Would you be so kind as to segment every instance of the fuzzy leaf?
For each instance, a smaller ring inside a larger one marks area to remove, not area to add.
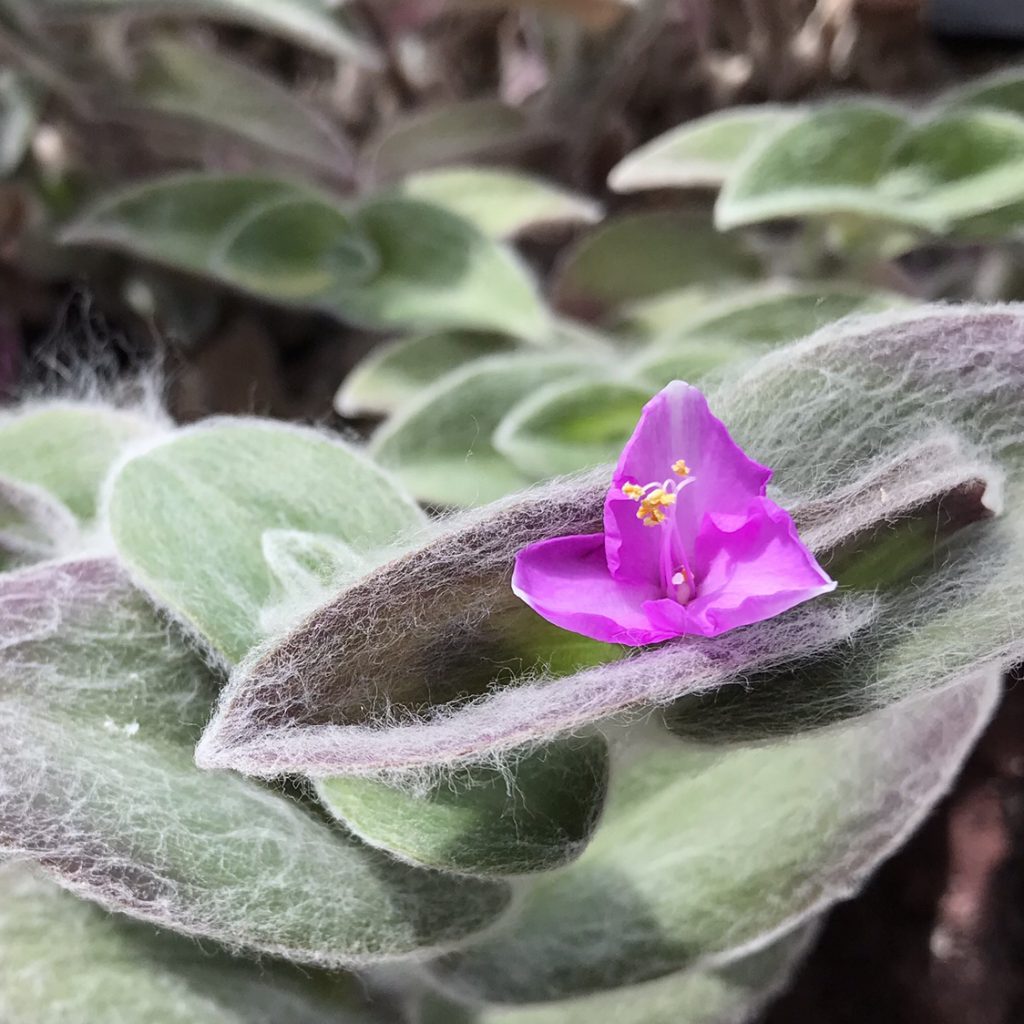
[[[68,1024],[73,1021],[101,1021],[105,1024],[282,1024],[373,1024],[383,1019],[369,1007],[354,976],[327,975],[276,964],[253,964],[202,948],[191,940],[110,914],[71,896],[21,866],[0,869],[0,1013],[6,1024]]]
[[[421,329],[431,325],[463,327],[499,331],[528,340],[544,335],[549,329],[548,317],[532,277],[512,251],[480,234],[471,224],[444,210],[419,201],[383,198],[365,203],[355,214],[355,222],[382,258],[380,272],[365,285],[350,284],[338,301],[338,308],[364,322]]]
[[[859,101],[846,101],[808,110],[799,119],[767,134],[750,152],[724,186],[715,208],[715,222],[720,230],[782,218],[851,216],[928,228],[940,226],[902,201],[880,193],[877,186],[886,169],[890,152],[908,125],[905,115],[893,107]]]
[[[538,178],[512,171],[470,167],[447,168],[413,174],[402,182],[402,193],[449,210],[473,224],[486,235],[497,238],[510,238],[540,227],[555,225],[595,223],[602,217],[600,204],[581,195],[572,193]]]
[[[611,171],[608,178],[609,188],[621,193],[650,189],[703,186],[720,187],[744,154],[769,130],[776,129],[794,118],[792,110],[777,105],[765,104],[760,106],[734,107],[683,123],[634,150]]]
[[[378,327],[454,326],[504,331],[528,337],[544,332],[547,319],[531,278],[511,252],[450,213],[417,201],[394,198],[372,199],[351,210],[312,188],[267,177],[186,173],[127,187],[106,196],[63,232],[66,243],[109,247],[246,290],[272,301],[322,310],[343,319]]]
[[[717,289],[710,285],[704,286],[699,285],[667,292],[627,304],[619,310],[615,325],[618,330],[632,337],[647,341],[673,327],[679,322],[697,314],[707,304],[736,293],[736,288]]]
[[[385,132],[370,144],[366,158],[372,174],[378,181],[396,181],[423,169],[473,162],[480,158],[511,155],[535,140],[527,118],[522,110],[489,98],[479,98],[443,105],[434,105],[390,122]]]
[[[56,19],[89,17],[99,13],[145,18],[161,18],[171,15],[187,15],[246,25],[261,31],[274,33],[328,56],[353,60],[369,68],[379,67],[379,58],[371,46],[348,31],[332,13],[332,4],[327,0],[37,0],[35,5],[40,15]]]
[[[129,109],[159,112],[233,134],[266,150],[313,164],[337,176],[351,175],[355,157],[327,120],[275,80],[208,47],[194,46],[167,35],[149,42],[143,55],[141,70],[128,99]]]
[[[823,600],[736,634],[727,641],[675,640],[619,660],[619,650],[549,626],[513,595],[509,584],[514,554],[528,543],[546,537],[599,530],[608,473],[604,470],[581,481],[561,481],[465,516],[415,550],[361,579],[235,674],[197,751],[197,762],[208,767],[232,767],[260,777],[295,772],[317,778],[335,775],[369,775],[421,766],[481,763],[497,753],[574,731],[636,705],[664,702],[684,693],[707,690],[739,674],[829,649],[869,622],[874,611],[870,600]],[[316,663],[305,663],[300,652],[317,648]]]
[[[527,485],[534,479],[516,466],[494,447],[493,433],[507,411],[549,381],[585,372],[589,362],[581,356],[520,354],[476,360],[441,379],[381,427],[372,440],[372,452],[382,464],[392,469],[419,500],[443,506],[473,505],[493,500]]]
[[[535,1002],[631,984],[711,961],[724,962],[817,915],[826,906],[853,893],[877,864],[899,846],[950,784],[1001,694],[1000,672],[987,670],[972,674],[955,687],[861,719],[830,732],[774,744],[725,749],[689,744],[663,731],[634,726],[633,744],[613,770],[609,801],[599,829],[581,858],[565,869],[537,878],[512,919],[466,951],[448,958],[438,966],[446,985],[471,996],[499,1002]]]
[[[885,175],[880,183],[879,194],[886,202],[905,202],[915,216],[942,225],[988,213],[1024,200],[1024,120],[1012,113],[983,109],[964,109],[940,114],[912,128],[901,138],[890,156]]]
[[[547,478],[614,461],[633,430],[644,405],[653,393],[646,387],[607,380],[557,382],[539,389],[512,408],[500,423],[493,437],[494,447],[525,473],[535,479]]]
[[[309,430],[260,421],[222,420],[179,432],[123,464],[111,484],[106,513],[118,556],[149,594],[227,662],[237,662],[261,639],[260,612],[272,596],[273,578],[263,548],[265,531],[287,529],[334,537],[361,554],[393,543],[398,536],[423,522],[418,508],[381,470],[351,448]]]
[[[654,210],[620,216],[603,224],[564,253],[555,271],[552,293],[559,308],[592,319],[622,304],[693,285],[720,286],[723,281],[748,279],[756,271],[756,261],[740,247],[739,241],[721,236],[702,215],[678,210]]]
[[[329,778],[317,783],[317,793],[324,805],[361,839],[409,863],[469,874],[521,874],[552,869],[579,856],[593,831],[606,793],[608,772],[606,742],[593,735],[585,739],[571,739],[523,753],[501,769],[485,767],[465,769],[415,789],[415,781],[397,785],[366,778]]]
[[[129,445],[155,433],[160,425],[136,414],[107,407],[54,402],[27,408],[0,418],[0,474],[11,480],[39,488],[63,505],[81,521],[90,521],[95,515],[100,487],[111,466]]]
[[[381,343],[347,375],[333,403],[340,415],[347,416],[391,414],[417,397],[424,389],[447,374],[474,360],[493,355],[508,355],[518,347],[514,340],[503,336],[461,331],[438,331]]]
[[[702,382],[706,377],[720,375],[726,368],[737,367],[745,361],[752,361],[763,353],[763,346],[753,343],[721,339],[710,341],[700,338],[684,338],[669,344],[651,346],[629,362],[629,373],[632,378],[647,385],[652,393],[674,380],[682,380],[692,383]]]
[[[874,312],[907,305],[908,300],[897,294],[829,284],[801,285],[771,285],[746,289],[733,295],[701,305],[692,314],[681,317],[675,326],[654,340],[655,345],[671,345],[678,338],[722,339],[767,345],[800,339],[833,322],[851,314]]]
[[[184,933],[312,963],[335,965],[448,944],[493,920],[509,897],[498,884],[451,878],[399,865],[340,833],[294,799],[234,775],[202,773],[194,766],[193,749],[218,684],[198,654],[172,634],[111,560],[50,564],[0,576],[0,853],[37,861],[65,887],[105,906]]]
[[[67,506],[39,487],[21,484],[0,475],[0,571],[6,571],[19,565],[41,560],[72,551],[81,539],[80,524]]]
[[[234,678],[197,753],[202,763],[267,776],[292,770],[318,777],[472,761],[612,715],[630,706],[713,689],[724,681],[826,650],[879,616],[878,637],[895,626],[914,653],[890,679],[889,699],[899,699],[923,677],[941,685],[982,661],[1008,666],[1021,657],[1018,625],[1024,613],[1012,600],[972,625],[979,646],[950,661],[949,638],[958,639],[962,623],[934,644],[950,606],[932,602],[927,620],[909,623],[905,632],[878,608],[865,609],[859,599],[822,599],[790,614],[703,644],[692,637],[565,677],[522,680],[509,689],[481,678],[481,647],[530,628],[531,619],[509,589],[514,553],[539,538],[599,531],[608,472],[601,471],[581,480],[558,482],[453,522],[440,535],[346,590]],[[820,552],[834,547],[879,522],[898,517],[967,479],[991,481],[991,502],[998,500],[998,470],[968,454],[974,444],[998,460],[1012,454],[1024,438],[1017,413],[1024,390],[1024,315],[1019,307],[993,308],[962,306],[876,316],[826,329],[807,341],[775,351],[712,396],[712,405],[747,451],[774,468],[781,499],[794,510],[803,536]],[[945,457],[917,459],[918,446],[951,421],[964,437]],[[1003,529],[1017,529],[1006,515],[976,528],[996,548]],[[998,567],[986,561],[971,570],[971,587],[987,572],[1002,586]],[[300,666],[298,653],[318,643],[317,664]],[[555,636],[543,636],[529,650],[556,649]],[[440,711],[424,718],[427,703]],[[466,704],[467,693],[486,696]],[[386,697],[379,687],[387,671]],[[396,721],[395,706],[408,713]]]
[[[795,965],[803,956],[814,929],[790,935],[762,950],[718,970],[679,972],[654,980],[574,999],[518,1006],[459,1007],[438,995],[428,998],[419,1024],[593,1024],[613,1021],[617,1024],[740,1024],[751,1019],[774,995],[784,988]]]

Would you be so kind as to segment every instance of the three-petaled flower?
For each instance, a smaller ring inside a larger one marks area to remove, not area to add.
[[[711,637],[779,614],[836,587],[799,538],[790,515],[764,495],[773,471],[749,459],[712,412],[700,390],[675,380],[648,403],[619,460],[604,505],[604,532],[553,538],[534,543],[517,554],[512,586],[516,594],[546,619],[563,628],[603,641],[638,647],[687,634]]]

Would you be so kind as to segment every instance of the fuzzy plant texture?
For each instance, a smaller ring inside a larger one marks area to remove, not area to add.
[[[736,367],[707,392],[716,427],[696,391],[679,392],[751,482],[756,529],[792,519],[806,548],[798,575],[815,596],[710,636],[691,632],[635,647],[584,636],[546,621],[512,590],[518,554],[600,531],[613,467],[587,468],[469,510],[430,515],[364,449],[325,432],[257,419],[221,418],[177,429],[150,404],[44,400],[7,412],[0,424],[0,550],[0,1017],[5,1023],[304,1024],[586,1024],[729,1024],[750,1019],[789,979],[829,907],[854,893],[945,793],[999,701],[1003,672],[1024,656],[1024,418],[1024,306],[932,306],[847,320]]]

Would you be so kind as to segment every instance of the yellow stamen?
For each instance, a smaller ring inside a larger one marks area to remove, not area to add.
[[[638,500],[643,496],[644,490],[642,487],[637,484],[628,483],[623,485],[622,490],[626,496],[634,500]]]
[[[684,459],[680,459],[672,464],[672,470],[678,475],[684,477],[690,474],[690,470]]]
[[[657,525],[664,521],[666,517],[661,508],[673,505],[676,501],[676,495],[661,488],[656,488],[646,495],[640,505],[637,512],[637,518],[642,519],[645,525]]]

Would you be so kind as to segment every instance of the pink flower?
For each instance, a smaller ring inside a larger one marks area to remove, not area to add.
[[[604,506],[604,533],[560,537],[534,543],[518,553],[512,584],[514,592],[543,617],[558,626],[601,641],[638,647],[687,634],[709,637],[774,616],[836,587],[799,538],[790,515],[764,495],[772,471],[748,458],[710,409],[700,390],[676,380],[647,403],[635,431],[622,452]]]

